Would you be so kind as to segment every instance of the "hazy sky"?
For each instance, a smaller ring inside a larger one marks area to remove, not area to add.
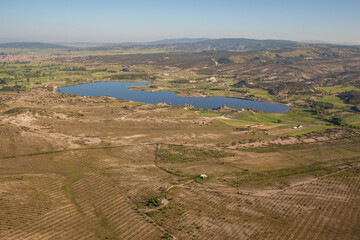
[[[360,0],[216,0],[129,0],[125,1],[105,0],[0,0],[0,41],[21,41],[68,42],[82,41],[89,42],[108,42],[147,41],[168,38],[198,37],[221,38],[238,38],[307,40],[321,40],[331,42],[351,42],[360,44]]]

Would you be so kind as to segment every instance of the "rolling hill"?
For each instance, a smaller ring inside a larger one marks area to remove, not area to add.
[[[238,52],[265,50],[275,48],[291,46],[298,44],[299,43],[291,41],[283,40],[260,40],[240,38],[225,38],[221,39],[171,39],[139,44],[140,43],[126,43],[118,44],[110,46],[102,46],[89,48],[87,49],[95,51],[98,50],[103,50],[122,49],[127,50],[131,49],[144,50],[154,49],[155,48],[161,51],[168,52],[174,51],[175,52],[190,52],[213,51],[240,51]]]
[[[208,50],[213,51],[211,50],[224,51],[246,51],[265,50],[271,48],[276,48],[280,47],[291,46],[297,44],[296,42],[283,40],[260,40],[241,38],[226,38],[222,39],[213,39],[199,42],[191,43],[175,44],[171,46],[178,50],[189,51],[204,51]]]
[[[12,42],[10,43],[0,43],[0,48],[21,48],[40,49],[66,49],[70,47],[68,47],[56,44],[47,43],[35,42]]]

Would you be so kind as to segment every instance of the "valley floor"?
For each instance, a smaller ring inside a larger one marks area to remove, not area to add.
[[[329,127],[328,130],[310,131],[316,125],[300,122],[305,127],[293,130],[287,122],[242,129],[231,117],[163,105],[146,105],[105,97],[92,98],[59,94],[40,89],[35,89],[17,93],[6,93],[0,97],[0,239],[14,240],[21,239],[358,239],[360,234],[360,133],[356,130]],[[200,179],[199,174],[206,174],[208,178]]]

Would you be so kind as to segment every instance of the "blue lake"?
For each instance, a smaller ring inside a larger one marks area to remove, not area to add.
[[[217,108],[223,105],[236,108],[250,108],[271,113],[280,113],[287,112],[290,108],[287,106],[273,103],[252,101],[234,98],[220,97],[186,97],[176,96],[176,92],[170,91],[158,91],[154,92],[139,90],[129,90],[128,87],[133,86],[145,86],[152,83],[146,82],[115,82],[103,81],[101,82],[96,82],[70,86],[58,88],[62,94],[63,93],[78,94],[84,96],[108,96],[122,99],[151,104],[162,103],[160,102],[169,103],[175,106],[177,105],[184,106],[184,104],[189,104],[199,108],[208,108],[210,109]]]

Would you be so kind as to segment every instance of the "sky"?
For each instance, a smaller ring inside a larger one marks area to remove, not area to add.
[[[0,0],[0,42],[21,41],[62,42],[140,42],[174,38],[242,38],[265,39],[280,39],[300,41],[309,40],[319,40],[329,42],[351,42],[360,45],[360,0],[216,0],[116,0]]]

